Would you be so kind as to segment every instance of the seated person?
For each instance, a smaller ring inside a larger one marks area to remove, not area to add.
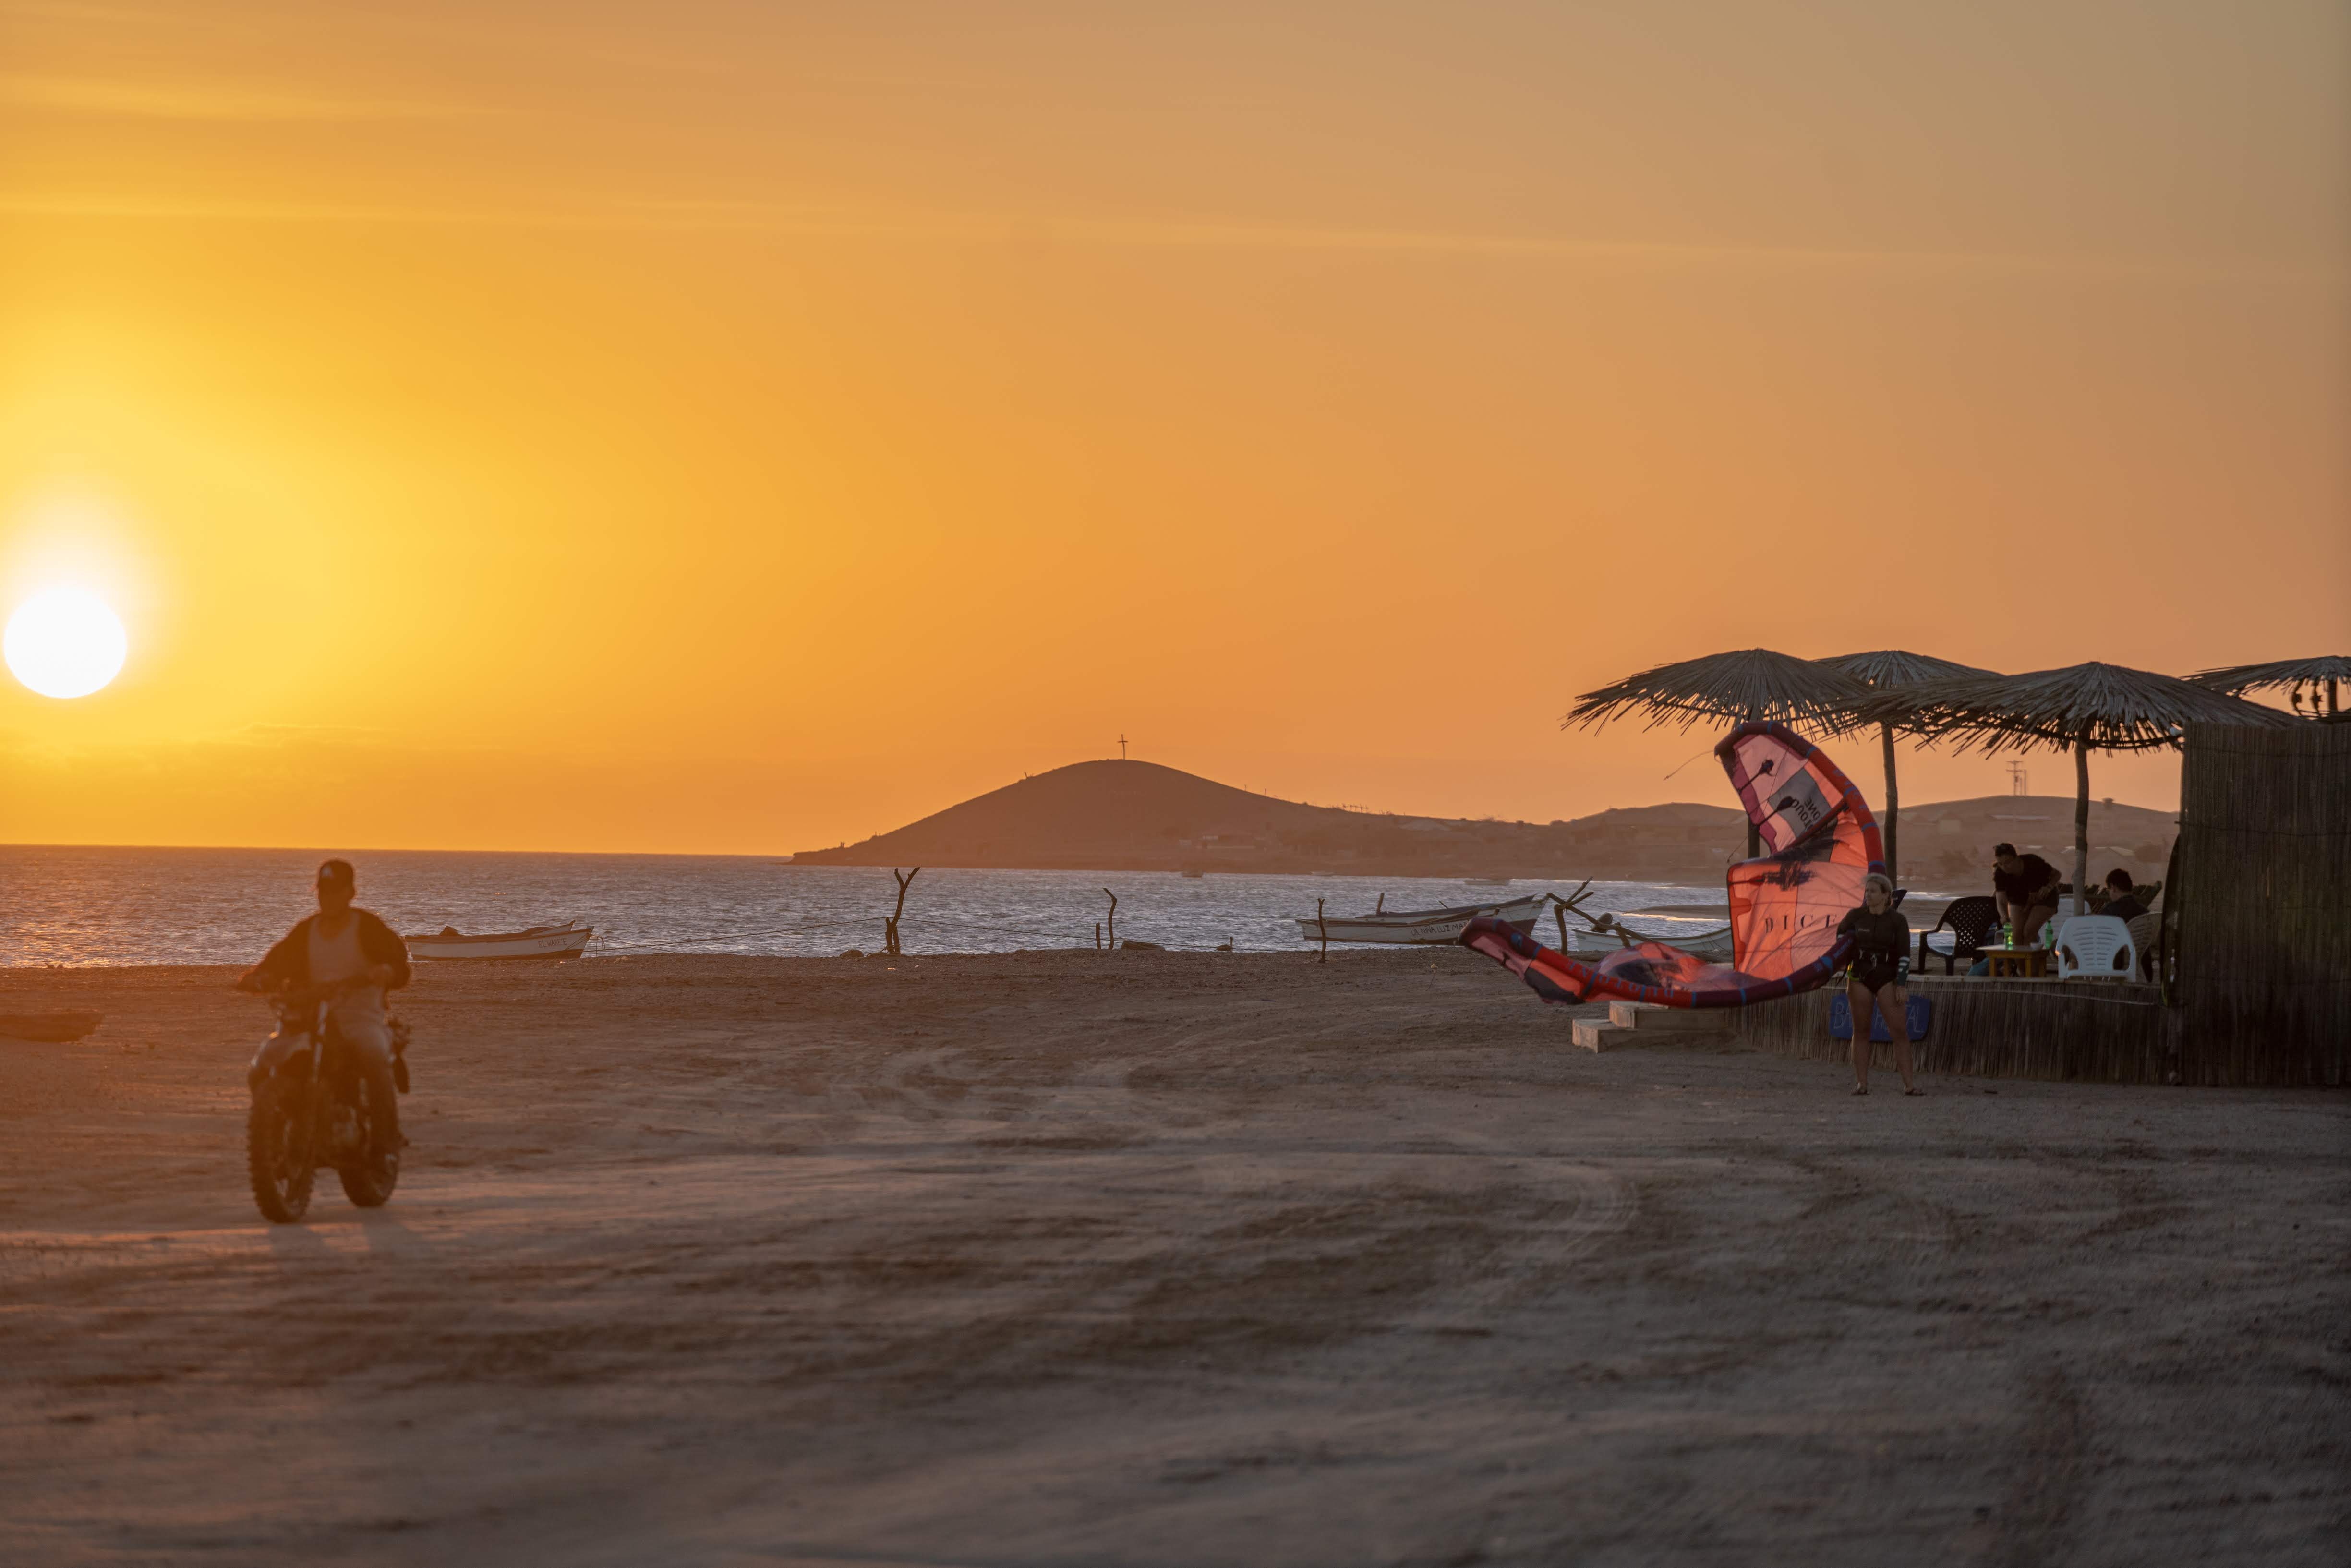
[[[2107,894],[2097,913],[2123,920],[2126,922],[2147,912],[2148,905],[2135,886],[2131,874],[2125,869],[2117,867],[2108,873],[2105,880]]]
[[[2019,854],[2013,843],[2001,842],[1994,847],[1994,890],[2000,918],[2011,925],[2014,946],[2036,946],[2041,927],[2056,914],[2062,873],[2038,854]]]
[[[2149,912],[2149,905],[2161,888],[2161,883],[2137,884],[2126,871],[2118,867],[2109,872],[2105,879],[2107,896],[2099,913],[2128,922],[2139,915]],[[2143,978],[2152,982],[2156,977],[2156,946],[2151,940],[2138,954],[2139,968]]]

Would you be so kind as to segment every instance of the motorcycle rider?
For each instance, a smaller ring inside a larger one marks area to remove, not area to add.
[[[353,906],[355,871],[349,862],[331,858],[319,865],[315,883],[319,913],[300,921],[235,983],[240,990],[333,989],[329,1018],[370,1082],[378,1155],[402,1148],[392,1070],[392,1041],[384,1013],[384,992],[409,985],[413,974],[404,940],[374,913]]]

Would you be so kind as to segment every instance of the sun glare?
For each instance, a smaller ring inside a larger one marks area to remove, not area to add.
[[[55,698],[78,698],[105,687],[121,669],[127,652],[127,638],[121,622],[103,601],[85,591],[61,588],[46,591],[23,602],[10,618],[0,647],[9,669],[25,686],[40,695]]]

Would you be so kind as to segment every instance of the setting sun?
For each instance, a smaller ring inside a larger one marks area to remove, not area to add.
[[[1,1568],[234,1553],[241,1561],[1027,1563],[2131,1561],[2351,1562],[2351,0],[0,0],[0,1422]]]
[[[103,601],[81,589],[53,589],[26,601],[9,619],[5,636],[5,656],[8,668],[24,685],[40,695],[55,698],[78,698],[106,686],[121,669],[127,652],[127,637],[121,622]]]

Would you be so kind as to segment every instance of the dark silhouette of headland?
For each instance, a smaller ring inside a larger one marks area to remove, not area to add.
[[[1127,870],[1487,876],[1562,874],[1572,867],[1694,876],[1718,870],[1742,841],[1739,815],[1729,808],[1690,804],[1656,805],[1549,824],[1410,816],[1305,804],[1248,791],[1159,764],[1112,759],[1072,764],[1012,784],[860,843],[795,854],[795,864],[956,866],[976,868]]]
[[[1109,759],[1077,763],[1026,779],[858,843],[796,853],[794,864],[931,866],[1003,869],[1190,871],[1483,877],[1584,877],[1710,883],[1743,852],[1743,821],[1730,807],[1686,802],[1620,809],[1547,823],[1422,817],[1306,804],[1248,791],[1159,764]],[[1906,809],[1906,874],[1959,886],[1985,878],[1991,843],[2002,839],[2035,844],[2070,836],[2072,800],[1999,795]],[[2092,808],[2093,862],[2129,866],[2140,876],[2159,876],[2173,830],[2169,814],[2105,802]]]

